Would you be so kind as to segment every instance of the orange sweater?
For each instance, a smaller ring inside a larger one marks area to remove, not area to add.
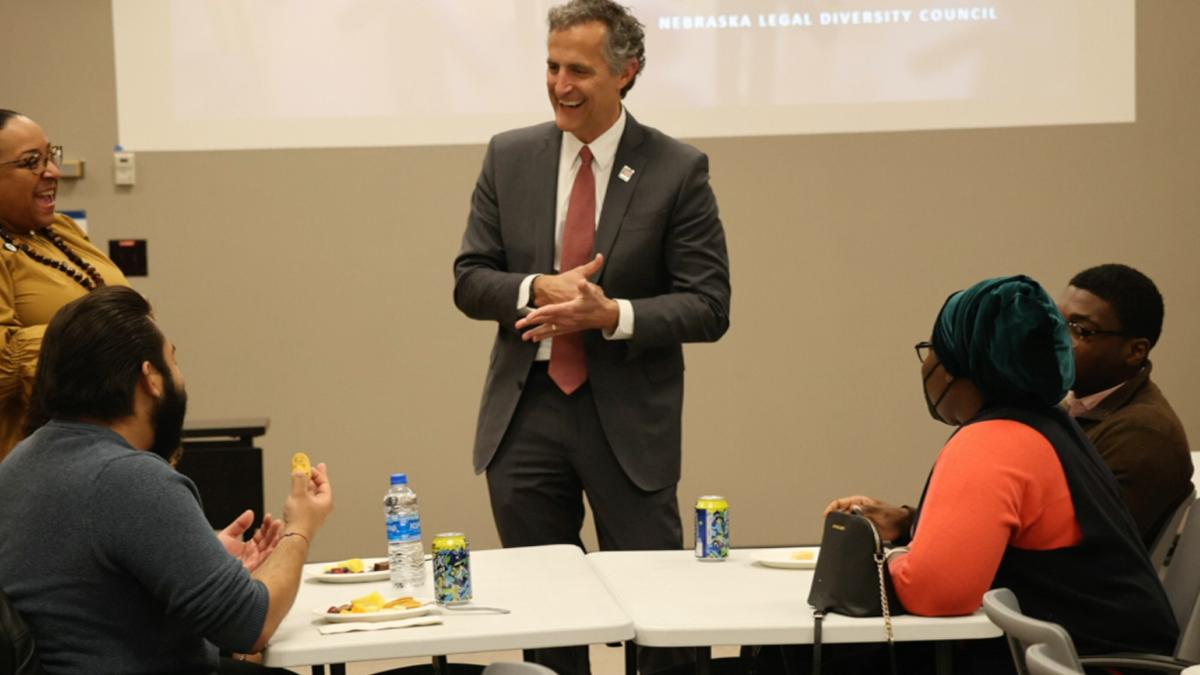
[[[1083,538],[1063,469],[1052,444],[1033,428],[1011,420],[989,420],[965,426],[954,435],[939,454],[921,509],[919,524],[908,553],[891,558],[889,568],[899,598],[910,613],[928,616],[968,615],[981,607],[983,594],[990,588],[1007,546],[1030,550],[1046,550],[1078,545]]]

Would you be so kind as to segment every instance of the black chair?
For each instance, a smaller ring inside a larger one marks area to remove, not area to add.
[[[8,597],[0,589],[0,675],[43,675],[37,650],[31,631],[12,605]]]

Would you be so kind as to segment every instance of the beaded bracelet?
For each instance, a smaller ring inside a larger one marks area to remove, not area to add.
[[[281,536],[286,537],[299,536],[304,539],[307,545],[311,547],[311,543],[308,537],[298,532],[288,532]]]

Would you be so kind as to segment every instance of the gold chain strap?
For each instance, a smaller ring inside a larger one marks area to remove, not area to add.
[[[887,639],[890,646],[893,642],[893,632],[884,574],[884,567],[885,557],[879,553],[874,556],[877,567],[880,585],[880,591],[882,610],[885,623],[885,627]]]

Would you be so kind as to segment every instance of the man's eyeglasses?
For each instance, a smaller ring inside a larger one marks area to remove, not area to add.
[[[1106,330],[1092,329],[1086,328],[1077,323],[1069,320],[1067,324],[1073,335],[1080,339],[1086,339],[1094,335],[1126,335],[1123,331]]]
[[[932,347],[931,343],[927,341],[923,341],[916,344],[915,347],[916,352],[921,363],[924,363],[928,357]]]
[[[23,168],[27,169],[34,173],[39,175],[45,172],[51,161],[57,167],[62,166],[63,156],[63,150],[62,146],[52,146],[48,154],[35,153],[14,161],[0,163],[0,166],[14,165]]]

